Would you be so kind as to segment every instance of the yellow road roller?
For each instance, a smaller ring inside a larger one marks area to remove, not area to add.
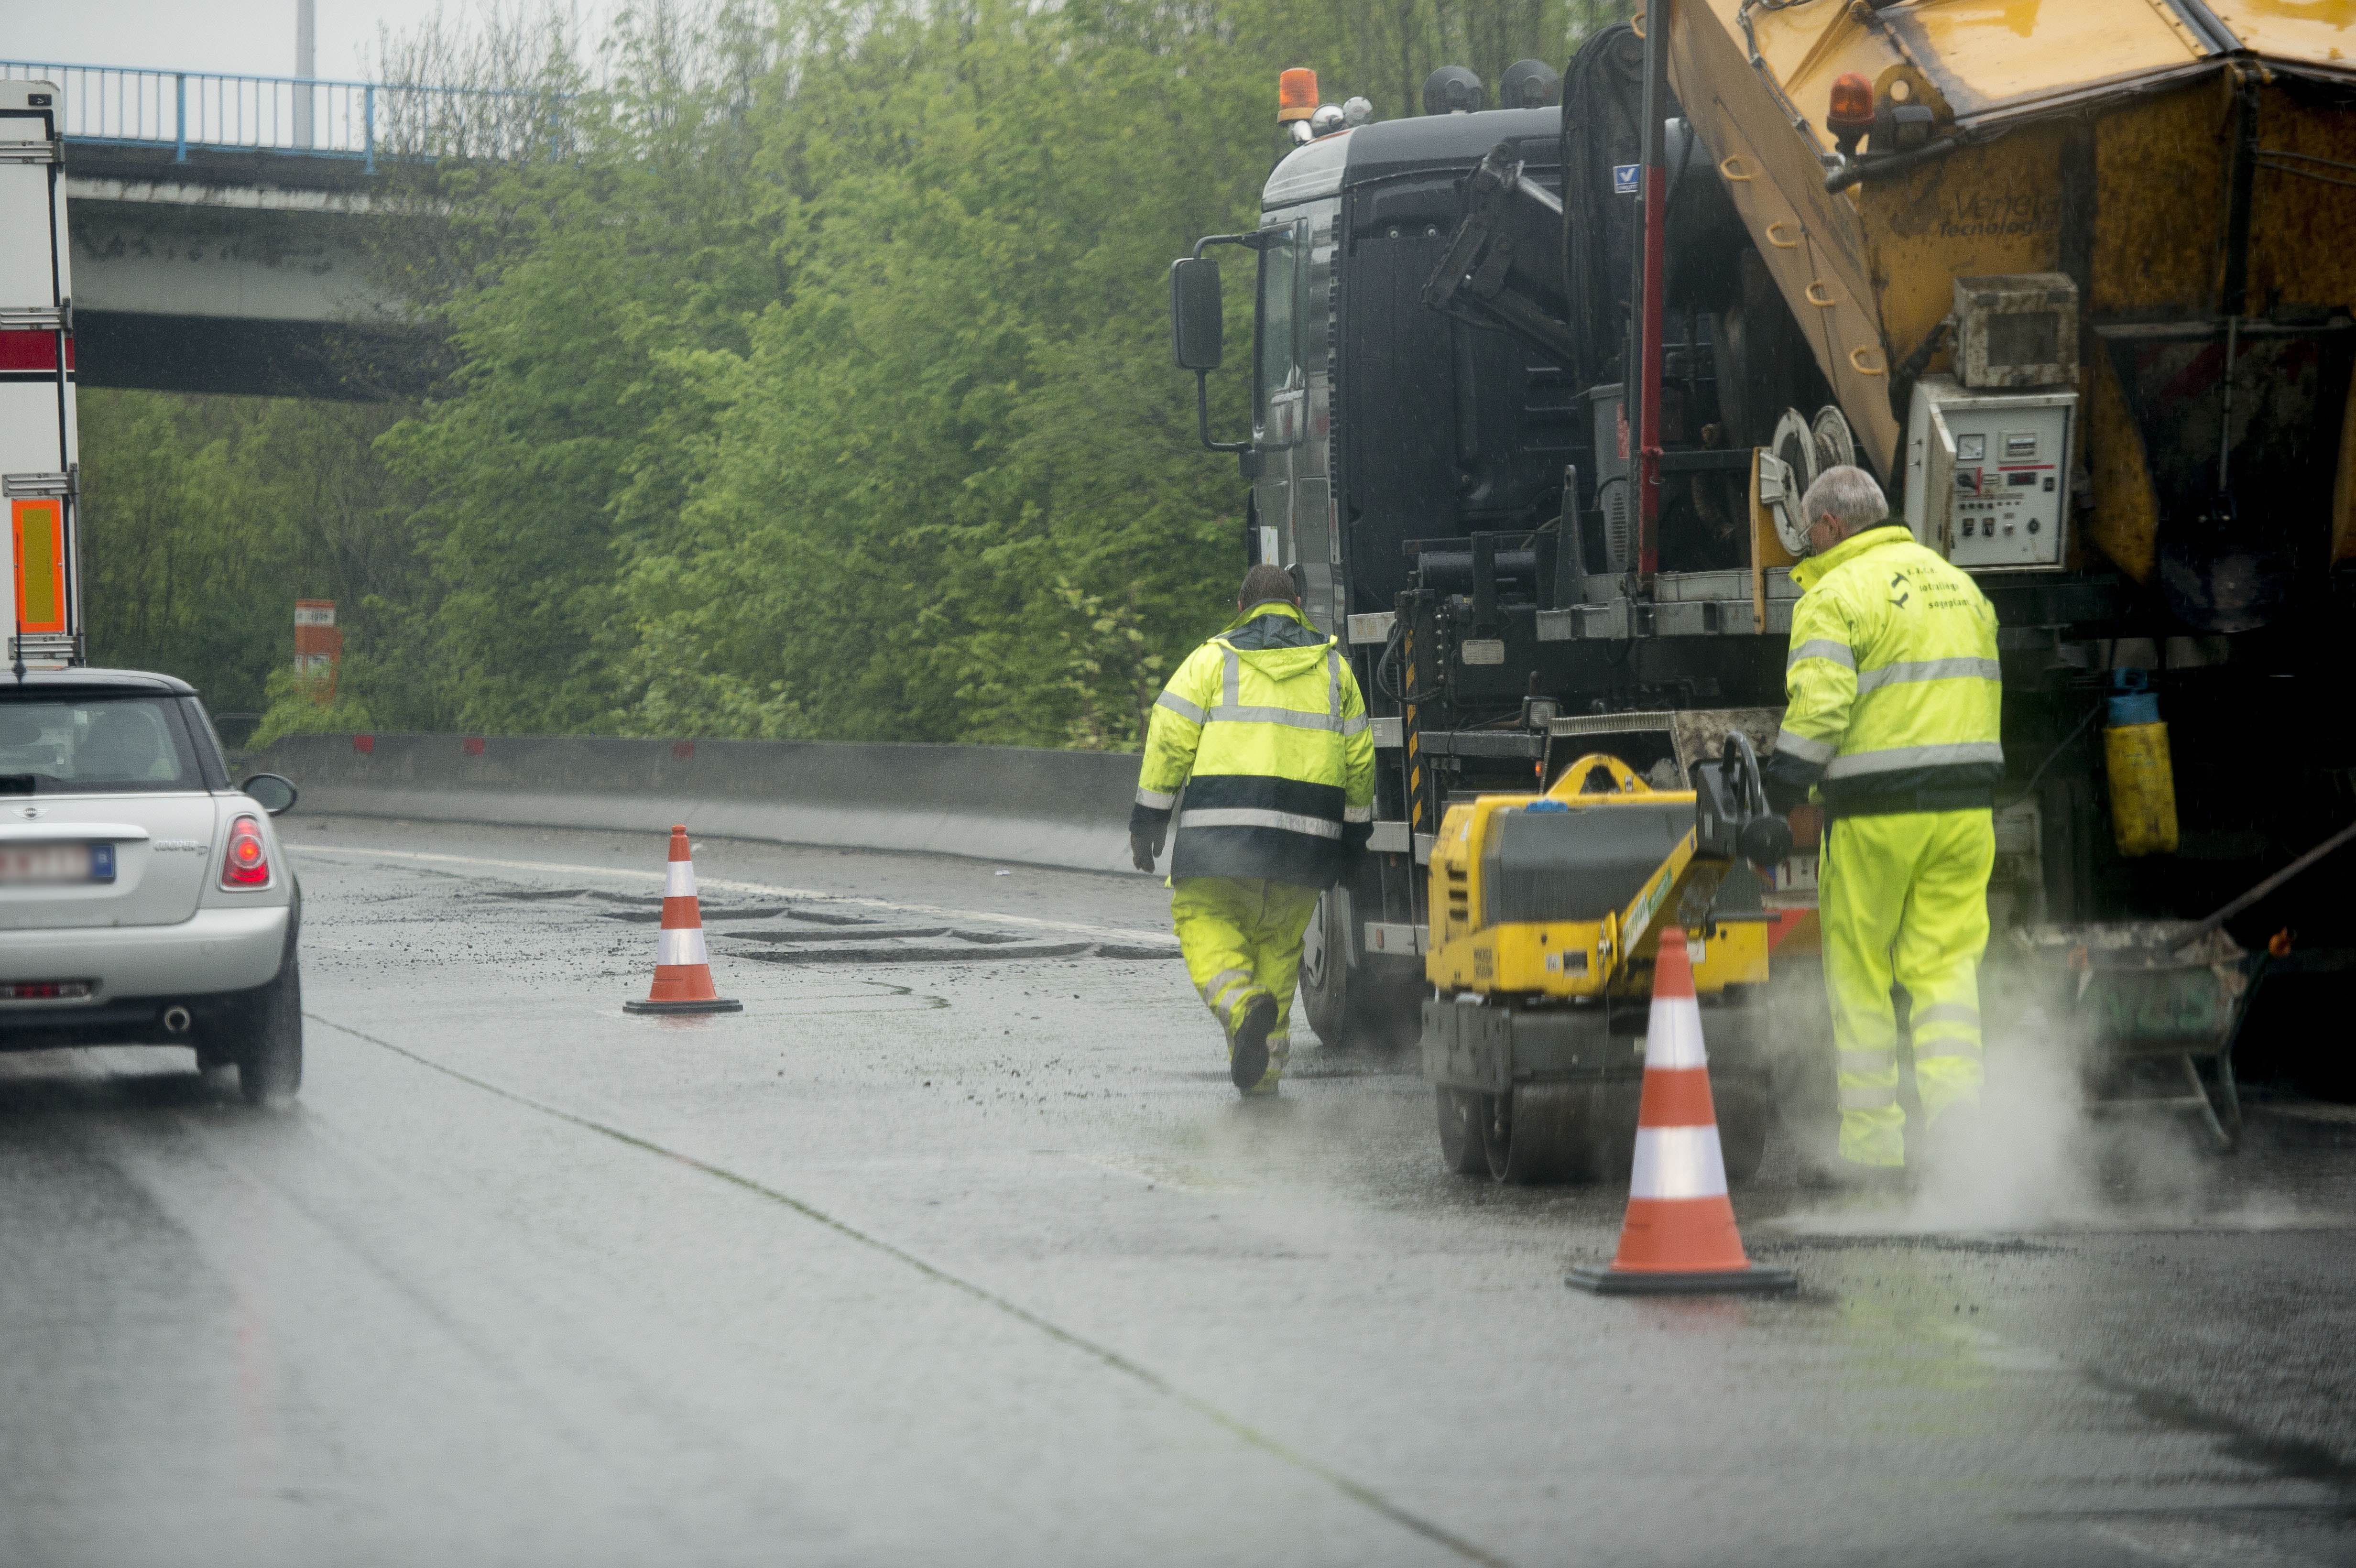
[[[1443,1163],[1453,1171],[1521,1182],[1622,1177],[1633,1147],[1654,959],[1660,933],[1672,920],[1687,930],[1701,1007],[1726,1168],[1735,1180],[1750,1177],[1763,1156],[1771,1114],[1764,1005],[1772,946],[1795,914],[1765,908],[1760,877],[1791,855],[1790,827],[1767,809],[1751,741],[1731,732],[1720,760],[1695,765],[1692,790],[1655,789],[1618,757],[1594,752],[1575,760],[1543,795],[1490,794],[1449,807],[1431,853],[1423,1067],[1435,1090]]]

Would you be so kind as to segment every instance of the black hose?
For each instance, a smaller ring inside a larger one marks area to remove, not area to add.
[[[2019,793],[2002,802],[1997,809],[2008,809],[2029,798],[2048,771],[2104,711],[2104,704],[2098,702],[2062,741],[2058,743],[2030,776]]]
[[[1849,161],[1826,174],[1823,186],[1828,193],[1837,193],[1854,185],[1899,174],[1949,155],[1964,144],[1962,136],[1950,136],[1927,143],[1922,146],[1868,162]]]
[[[1402,709],[1410,705],[1419,705],[1433,699],[1426,694],[1407,694],[1400,685],[1386,678],[1386,672],[1396,665],[1403,642],[1406,629],[1404,622],[1396,619],[1392,633],[1376,664],[1374,672],[1376,688],[1381,694],[1400,704]]]

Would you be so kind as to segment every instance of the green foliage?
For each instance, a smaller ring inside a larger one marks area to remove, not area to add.
[[[322,702],[316,679],[286,667],[272,669],[264,680],[267,705],[256,728],[243,744],[243,749],[259,751],[284,735],[297,733],[345,734],[371,731],[376,726],[369,708],[348,678],[339,685],[332,700]],[[348,678],[355,673],[355,662],[348,659],[343,672]]]
[[[1191,379],[1169,366],[1165,267],[1199,235],[1248,227],[1272,156],[1274,77],[1286,65],[1317,65],[1328,101],[1363,91],[1385,117],[1406,112],[1430,67],[1461,59],[1491,80],[1522,54],[1563,62],[1574,36],[1620,0],[1076,0],[1059,9],[980,0],[952,5],[722,0],[707,11],[635,10],[594,91],[553,22],[476,55],[570,104],[563,158],[414,165],[406,216],[387,229],[386,275],[446,331],[458,366],[442,395],[405,411],[87,394],[83,425],[93,488],[93,589],[112,656],[202,674],[220,707],[257,701],[266,670],[287,662],[286,602],[314,592],[352,604],[350,692],[382,721],[494,731],[822,737],[1130,748],[1167,669],[1225,619],[1241,557],[1243,489],[1231,464],[1196,446]],[[1214,419],[1240,423],[1242,376],[1218,377]],[[1229,288],[1232,336],[1250,307]]]
[[[348,648],[374,662],[381,709],[406,727],[429,728],[446,718],[419,662],[415,628],[431,613],[432,580],[419,556],[411,518],[422,496],[393,482],[371,455],[370,443],[399,417],[398,411],[374,406],[84,389],[78,396],[85,485],[83,554],[92,660],[103,665],[160,669],[189,677],[217,711],[258,711],[267,704],[266,677],[292,664],[292,603],[299,597],[337,600]]]

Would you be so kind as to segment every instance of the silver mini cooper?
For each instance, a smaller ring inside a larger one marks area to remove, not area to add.
[[[209,720],[192,687],[168,675],[71,668],[0,675],[0,1051],[131,1042],[193,1047],[202,1068],[235,1067],[243,1098],[257,1104],[294,1096],[302,1076],[302,1020],[297,955],[301,893],[271,818],[294,805],[294,785],[271,773],[232,784]]]

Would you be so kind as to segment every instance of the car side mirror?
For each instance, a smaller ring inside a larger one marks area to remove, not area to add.
[[[252,798],[273,817],[282,815],[295,804],[299,792],[292,782],[280,775],[264,773],[249,777],[240,786],[241,792]]]
[[[1216,262],[1207,258],[1194,257],[1174,260],[1170,271],[1173,351],[1178,368],[1202,373],[1219,368],[1223,361],[1224,317],[1220,275]]]

